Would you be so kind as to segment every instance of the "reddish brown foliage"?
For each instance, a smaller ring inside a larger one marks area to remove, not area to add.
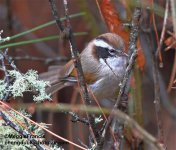
[[[129,32],[126,30],[125,30],[121,20],[117,12],[116,11],[116,10],[112,3],[108,0],[102,0],[100,4],[100,8],[105,22],[110,32],[116,33],[122,37],[124,39],[126,46],[128,45],[129,37]]]
[[[126,47],[126,49],[128,48],[129,38],[129,32],[123,25],[122,20],[121,20],[119,15],[114,6],[110,1],[111,0],[100,0],[100,10],[103,18],[110,32],[111,32],[115,33],[119,35],[124,39]],[[145,62],[144,55],[142,51],[142,50],[139,39],[137,44],[138,50],[138,54],[137,63],[140,69],[143,70]]]

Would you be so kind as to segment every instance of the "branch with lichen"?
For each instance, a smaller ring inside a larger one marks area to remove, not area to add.
[[[37,148],[39,150],[44,150],[44,148],[39,144],[38,144],[39,142],[34,138],[32,138],[32,136],[29,132],[22,129],[14,123],[6,116],[5,112],[4,112],[1,110],[0,114],[5,123],[6,126],[9,126],[19,133],[25,140],[26,141],[21,141],[21,142],[26,143],[28,143],[27,141],[29,140],[30,145],[31,144]],[[22,148],[23,147],[28,145],[26,145],[20,144],[20,145],[20,147],[18,147],[19,148],[21,147]],[[4,136],[12,134],[11,135],[13,134],[11,133],[7,134],[7,131],[4,135]],[[14,138],[15,141],[13,142],[17,142],[18,141],[20,143],[20,141],[17,140]],[[12,143],[12,141],[8,142],[10,141],[6,142],[6,143],[10,142],[8,143]],[[14,135],[16,134],[14,131],[13,136],[15,137]],[[6,145],[5,143],[5,146],[2,148],[5,149]],[[33,148],[30,146],[29,144],[29,148]]]
[[[8,56],[8,49],[6,49],[4,53],[1,49],[0,52],[0,58],[2,69],[1,69],[4,73],[5,74],[4,78],[0,80],[0,99],[4,101],[5,101],[12,97],[14,98],[19,97],[23,97],[23,93],[26,92],[30,92],[34,93],[33,100],[38,102],[46,100],[51,100],[50,95],[46,94],[45,89],[46,86],[49,86],[49,82],[39,80],[38,76],[37,71],[32,70],[28,70],[28,72],[24,74],[19,71],[14,63],[14,62],[11,57]],[[6,65],[9,65],[11,68],[11,70],[6,67]],[[2,31],[0,34],[0,40],[4,39],[1,37]],[[4,62],[7,61],[7,63]]]
[[[24,92],[31,92],[34,94],[33,99],[34,101],[39,102],[46,100],[51,100],[50,95],[47,95],[45,91],[45,87],[49,85],[49,83],[44,81],[39,80],[38,77],[37,71],[32,70],[28,70],[26,73],[22,73],[19,71],[11,57],[8,56],[8,48],[4,51],[0,50],[0,55],[1,69],[4,73],[4,77],[0,80],[0,100],[5,101],[9,100],[11,97],[15,98],[19,97],[23,97]],[[27,149],[36,148],[40,150],[46,149],[46,145],[42,145],[47,142],[45,142],[43,129],[35,125],[31,124],[24,118],[20,116],[14,112],[6,109],[0,105],[0,118],[1,116],[0,125],[0,129],[2,137],[2,141],[0,145],[1,150],[2,149]],[[49,144],[50,149],[54,150],[55,149],[59,149],[59,148],[54,142],[52,145],[52,142],[48,142],[47,145]],[[22,113],[27,117],[32,117],[24,111],[20,113]],[[3,40],[7,38],[2,38],[1,36],[2,32],[0,32],[0,41],[5,41]],[[4,137],[9,135],[15,138],[10,139],[12,138],[10,137],[8,138]],[[34,138],[34,136],[41,137],[43,137],[39,139],[40,138]],[[41,125],[46,126],[46,125],[42,123]],[[21,137],[20,139],[16,138],[17,137]]]
[[[57,148],[59,149],[58,145],[55,143],[51,141],[48,141],[46,146],[45,135],[44,137],[45,133],[43,129],[33,124],[30,124],[29,121],[24,118],[16,113],[10,110],[6,110],[1,106],[0,111],[0,115],[2,119],[0,121],[0,125],[1,139],[0,148],[3,149],[34,149],[43,150],[49,147],[47,146],[48,144],[51,150],[55,150]],[[27,117],[30,118],[31,116],[30,114],[23,110],[18,111]],[[43,127],[47,127],[46,124],[42,123],[40,123]]]

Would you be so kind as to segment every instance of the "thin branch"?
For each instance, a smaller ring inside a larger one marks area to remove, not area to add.
[[[87,149],[89,149],[89,147],[85,144],[78,138],[78,140],[82,146],[86,148]]]
[[[81,92],[81,96],[82,96],[84,101],[86,105],[87,106],[91,105],[92,101],[90,98],[87,86],[84,75],[80,59],[79,58],[79,53],[77,49],[75,38],[74,39],[72,28],[70,22],[68,11],[68,4],[67,0],[63,0],[65,13],[66,19],[66,24],[65,31],[62,32],[65,32],[65,35],[68,40],[70,44],[70,49],[72,57],[73,61],[74,59],[74,63],[78,76],[78,84],[80,88]],[[95,122],[95,118],[94,115],[90,114],[87,113],[87,115],[90,127],[90,133],[94,134],[92,136],[92,137],[97,144],[98,146],[100,142],[100,136],[99,131],[97,127]]]
[[[54,2],[54,0],[49,0],[50,5],[52,10],[52,13],[54,17],[56,23],[60,31],[61,30],[63,32],[65,27],[64,27],[63,23],[62,23],[60,18],[57,12],[57,10],[56,6]]]
[[[174,33],[176,36],[176,4],[175,0],[170,0],[171,4],[172,17],[173,27]]]
[[[13,82],[13,79],[10,79],[8,73],[5,62],[5,59],[11,67],[15,70],[18,70],[12,59],[9,58],[7,54],[8,50],[7,48],[5,51],[6,52],[2,52],[0,49],[0,55],[2,64],[2,68],[4,72],[5,76],[4,78],[6,79],[4,80],[6,83],[6,88],[10,86],[11,82]],[[5,93],[2,99],[3,101],[7,101],[10,97],[11,96],[11,92],[9,91]]]
[[[162,124],[161,117],[162,119],[161,115],[160,100],[160,91],[159,80],[159,76],[157,66],[157,61],[155,55],[151,56],[153,57],[152,61],[153,65],[151,66],[153,66],[152,70],[153,70],[154,88],[154,101],[156,116],[157,121],[158,137],[160,142],[164,142],[164,136]],[[153,51],[152,47],[151,50]],[[153,52],[152,53],[153,55]]]
[[[8,49],[6,49],[5,52],[2,52],[0,49],[0,53],[2,56],[3,57],[7,60],[8,63],[14,70],[19,71],[16,66],[12,58],[7,55]]]
[[[9,86],[10,82],[9,75],[8,77],[7,69],[5,63],[5,58],[2,53],[1,56],[2,68],[3,70],[5,75],[4,79],[5,77],[5,81],[7,85],[6,84],[6,88]],[[5,93],[2,99],[5,101],[8,99],[10,92],[6,92],[8,93]]]
[[[136,7],[134,11],[133,17],[131,25],[130,39],[129,44],[128,52],[130,57],[129,64],[126,69],[125,73],[124,78],[120,87],[120,89],[118,97],[111,113],[109,117],[104,130],[102,136],[101,142],[101,146],[103,145],[105,136],[106,136],[107,131],[110,126],[110,125],[112,121],[113,117],[112,115],[117,108],[118,108],[119,104],[120,101],[124,99],[128,99],[127,94],[128,96],[129,88],[129,80],[133,66],[134,65],[137,54],[136,44],[138,36],[139,30],[139,22],[141,14],[141,8],[137,7]]]
[[[154,29],[156,40],[158,47],[160,45],[159,40],[159,36],[157,30],[156,22],[155,15],[154,11],[152,11],[152,18]],[[161,51],[158,51],[158,56],[160,63],[161,68],[163,66],[163,62],[162,58]],[[152,0],[152,8],[154,8],[154,0]]]
[[[161,54],[161,47],[163,43],[166,30],[167,18],[168,18],[169,8],[169,0],[166,0],[165,13],[164,17],[163,26],[160,39],[159,43],[156,53],[157,56],[160,52]]]
[[[166,87],[166,86],[163,80],[161,75],[159,73],[159,83],[161,91],[161,103],[165,109],[170,115],[172,117],[173,121],[176,121],[176,109],[174,105],[175,104],[172,104],[169,98],[168,92],[165,91],[167,91],[165,87]],[[175,68],[176,64],[176,61],[174,60],[174,64],[172,65],[174,66],[172,71],[172,78],[174,78],[173,76],[175,76],[174,73],[176,69],[175,70],[176,66]],[[175,37],[176,34],[172,33],[168,31],[168,35],[169,34],[171,35],[173,39],[176,39],[176,35]],[[173,46],[174,46],[175,43],[173,41],[173,45],[171,44],[172,46],[167,47],[165,50],[167,50]],[[175,58],[173,58],[176,59],[176,52],[175,54]],[[148,44],[149,46],[151,45],[149,44]]]
[[[147,34],[146,35],[146,42],[148,46],[148,48],[150,51],[149,55],[151,59],[151,64],[150,69],[152,69],[153,82],[154,90],[154,102],[156,118],[157,128],[157,134],[159,135],[157,135],[159,142],[163,143],[164,146],[164,136],[162,122],[161,117],[162,119],[161,114],[161,109],[160,107],[161,103],[161,99],[165,100],[163,101],[168,101],[164,98],[162,98],[161,94],[166,92],[166,90],[162,88],[161,82],[162,82],[160,78],[159,70],[158,69],[157,58],[155,54],[156,50],[154,47],[154,42],[153,44],[154,39],[150,35],[153,33]],[[163,92],[160,92],[161,91]]]
[[[88,120],[84,118],[80,118],[76,113],[70,111],[65,113],[68,114],[72,116],[72,120],[70,121],[75,122],[80,122],[86,125],[90,125],[89,124]]]
[[[82,96],[87,106],[91,105],[92,102],[89,96],[88,90],[86,84],[84,76],[83,71],[80,60],[78,55],[79,55],[76,44],[73,34],[68,15],[67,0],[64,0],[64,4],[66,19],[67,26],[65,27],[60,20],[60,18],[57,12],[56,6],[54,2],[54,0],[49,0],[51,7],[53,15],[56,21],[57,25],[62,32],[64,37],[67,38],[70,44],[70,48],[72,59],[74,60],[74,64],[77,72],[78,78],[78,83],[80,87],[81,93]],[[96,138],[96,142],[99,143],[99,133],[97,127],[96,129],[95,121],[93,115],[91,115],[87,114],[89,122],[94,134],[94,135],[92,136]]]
[[[96,2],[97,7],[100,15],[103,22],[105,23],[105,21],[101,10],[100,5],[98,1],[99,0],[95,0]]]
[[[142,128],[140,126],[135,120],[129,117],[129,116],[122,112],[118,110],[117,110],[113,112],[113,115],[116,116],[124,121],[124,123],[128,125],[128,126],[134,130],[137,130],[142,137],[142,139],[148,143],[149,145],[153,145],[156,149],[160,150],[164,150],[164,149],[161,145],[156,138],[155,138]]]

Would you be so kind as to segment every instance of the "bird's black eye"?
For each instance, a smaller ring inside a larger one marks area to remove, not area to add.
[[[115,54],[116,52],[116,50],[112,49],[109,50],[110,54]]]

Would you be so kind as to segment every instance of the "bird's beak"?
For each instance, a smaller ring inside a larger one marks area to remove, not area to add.
[[[123,56],[129,57],[129,55],[127,53],[123,52],[122,53]]]
[[[117,57],[120,56],[130,57],[129,56],[129,55],[121,50],[120,52],[118,49],[117,53]]]

